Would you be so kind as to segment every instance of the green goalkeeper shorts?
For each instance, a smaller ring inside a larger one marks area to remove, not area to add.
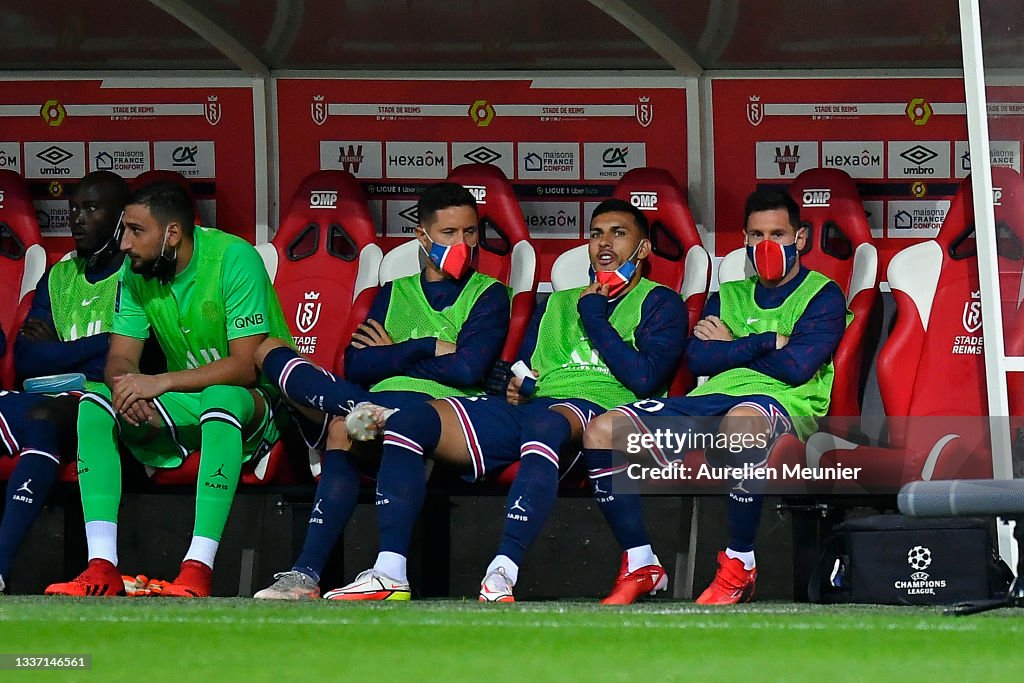
[[[135,458],[147,466],[159,468],[174,468],[180,466],[188,455],[200,449],[202,444],[200,418],[200,393],[169,392],[154,400],[162,425],[132,425],[120,417],[120,438]],[[271,398],[262,388],[255,388],[256,392],[264,399],[265,411],[259,423],[244,430],[242,436],[242,462],[265,455],[280,438],[281,431],[289,414],[278,397]]]

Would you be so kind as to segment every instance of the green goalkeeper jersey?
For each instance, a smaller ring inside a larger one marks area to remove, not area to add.
[[[215,229],[195,226],[193,255],[185,269],[165,285],[155,278],[147,279],[126,267],[122,270],[121,291],[113,322],[113,333],[140,339],[147,339],[151,326],[166,357],[169,371],[178,371],[208,364],[227,356],[229,341],[243,337],[265,334],[292,341],[278,300],[260,257],[252,245],[243,239]]]

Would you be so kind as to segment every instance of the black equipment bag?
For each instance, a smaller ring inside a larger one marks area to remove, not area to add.
[[[965,601],[1004,597],[1014,574],[999,557],[992,540],[989,522],[977,519],[930,518],[921,519],[898,515],[878,515],[853,520],[837,525],[826,541],[821,555],[811,577],[808,592],[810,602],[913,605],[945,605]]]

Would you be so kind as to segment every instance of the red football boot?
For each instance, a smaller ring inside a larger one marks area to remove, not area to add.
[[[727,605],[750,601],[753,597],[757,572],[756,567],[749,570],[745,569],[743,561],[736,558],[730,558],[722,550],[717,555],[718,567],[714,580],[697,599],[695,603],[705,605]]]
[[[95,558],[91,560],[85,570],[75,578],[68,582],[52,584],[45,589],[44,594],[48,595],[113,597],[118,596],[125,596],[125,586],[121,575],[116,566],[107,560]]]
[[[178,577],[172,582],[157,580],[152,580],[146,585],[151,596],[168,597],[201,598],[210,596],[212,584],[212,568],[197,560],[187,560],[182,563]]]
[[[608,596],[601,600],[601,604],[610,605],[625,605],[632,604],[641,597],[654,594],[667,588],[668,584],[667,574],[656,556],[654,564],[644,566],[630,572],[628,566],[627,555],[624,551],[620,568],[620,572],[612,591]]]

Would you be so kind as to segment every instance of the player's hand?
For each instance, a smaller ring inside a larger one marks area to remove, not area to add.
[[[513,375],[508,383],[506,391],[506,399],[509,404],[514,405],[522,405],[529,401],[529,397],[523,396],[519,393],[522,383],[522,379]],[[535,378],[539,377],[539,373],[535,370],[531,371]]]
[[[128,373],[114,378],[112,390],[112,402],[116,412],[124,414],[126,409],[138,401],[155,398],[169,391],[169,384],[164,375],[149,375]]]
[[[776,349],[780,350],[788,344],[790,337],[780,333],[776,332]]]
[[[365,323],[361,324],[353,335],[351,345],[358,349],[368,346],[381,346],[390,345],[394,343],[386,331],[382,324],[372,319],[368,319]]]
[[[435,357],[451,354],[455,353],[457,348],[455,344],[437,338],[435,346]]]
[[[597,294],[605,297],[609,296],[610,289],[608,285],[597,282],[592,283],[581,292],[580,297],[581,299],[587,296]]]
[[[696,323],[693,334],[698,339],[705,341],[717,340],[720,341],[733,341],[734,337],[729,329],[722,321],[719,317],[711,315],[702,319]]]
[[[153,419],[157,415],[154,403],[151,401],[139,399],[130,405],[120,413],[121,417],[134,426],[138,426],[142,424],[152,423]]]
[[[26,321],[19,332],[20,335],[31,341],[36,341],[40,342],[49,341],[59,341],[59,337],[51,323],[43,320],[34,318]]]

